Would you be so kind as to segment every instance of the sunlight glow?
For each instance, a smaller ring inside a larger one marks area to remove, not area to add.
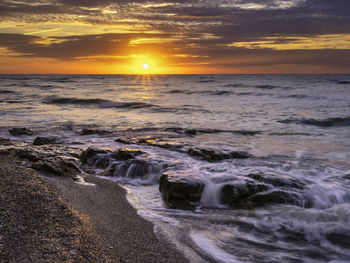
[[[149,65],[148,64],[144,64],[142,65],[143,69],[147,70],[148,68],[149,70]]]

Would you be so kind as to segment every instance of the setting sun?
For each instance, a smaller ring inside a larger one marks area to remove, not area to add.
[[[148,64],[144,64],[142,65],[143,69],[147,70],[148,68],[149,70],[149,65]]]

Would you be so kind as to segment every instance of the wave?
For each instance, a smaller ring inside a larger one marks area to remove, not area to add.
[[[335,83],[340,84],[350,84],[350,81],[338,81]]]
[[[227,84],[223,86],[225,87],[247,87],[245,85],[237,83],[238,84]]]
[[[303,94],[293,94],[291,95],[281,96],[281,98],[291,98],[302,99],[309,98],[310,96]]]
[[[255,87],[253,88],[264,89],[272,89],[281,88],[283,87],[271,85],[257,85],[252,87]]]
[[[288,119],[279,121],[277,122],[284,123],[291,123],[309,125],[321,127],[343,127],[350,126],[350,117],[335,117],[333,118],[329,118],[321,120],[313,119]]]
[[[196,83],[206,83],[217,82],[214,80],[198,80],[200,81],[196,81]]]
[[[350,81],[344,80],[329,79],[329,81],[333,82],[337,84],[343,85],[347,85],[350,84]]]
[[[157,105],[140,102],[117,102],[109,100],[101,99],[92,99],[70,98],[64,98],[50,97],[52,98],[47,98],[44,102],[44,103],[51,104],[59,104],[57,105],[71,104],[84,106],[85,105],[95,105],[101,108],[131,108],[135,109],[139,108],[156,107],[157,107]]]
[[[9,90],[0,90],[0,94],[12,94],[16,92]]]
[[[171,90],[166,93],[175,94],[188,94],[188,95],[192,94],[209,95],[221,96],[222,95],[231,95],[236,93],[232,91],[223,90],[221,91],[196,91],[178,90]]]

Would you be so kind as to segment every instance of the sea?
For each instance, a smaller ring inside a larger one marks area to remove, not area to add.
[[[0,137],[31,142],[38,136],[54,136],[70,147],[106,149],[115,150],[126,147],[144,151],[148,155],[138,157],[157,166],[144,176],[135,177],[131,168],[122,175],[117,173],[107,177],[100,168],[95,170],[95,175],[118,183],[127,189],[127,198],[137,210],[139,215],[153,222],[155,234],[168,239],[193,262],[350,262],[350,75],[73,75],[0,75]],[[158,181],[163,172],[198,180],[205,185],[200,200],[187,209],[167,207],[161,197]],[[255,193],[256,206],[246,205],[232,206],[222,201],[222,189],[227,185],[238,185],[242,187],[254,184],[263,185],[264,191]],[[228,158],[212,161],[188,154],[190,149],[203,149],[221,153],[236,152],[247,152],[250,158]],[[26,127],[35,131],[36,135],[15,137],[9,134],[8,130],[15,127]],[[281,194],[285,203],[269,197]],[[82,133],[83,129],[96,131]],[[288,203],[290,196],[294,201]]]

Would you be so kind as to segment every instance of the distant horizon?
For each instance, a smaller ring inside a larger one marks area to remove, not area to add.
[[[350,75],[350,73],[265,73],[215,73],[189,74],[191,73],[175,74],[170,73],[166,74],[167,73],[161,74],[123,74],[113,73],[115,74],[107,73],[96,73],[98,74],[93,73],[89,74],[90,73],[0,73],[0,75],[80,75],[84,76],[91,75],[107,75],[111,76],[115,75],[126,76],[160,76],[175,75],[173,76],[180,75],[195,75],[193,76],[199,75],[197,76],[206,75],[306,75],[304,76],[311,75]]]

